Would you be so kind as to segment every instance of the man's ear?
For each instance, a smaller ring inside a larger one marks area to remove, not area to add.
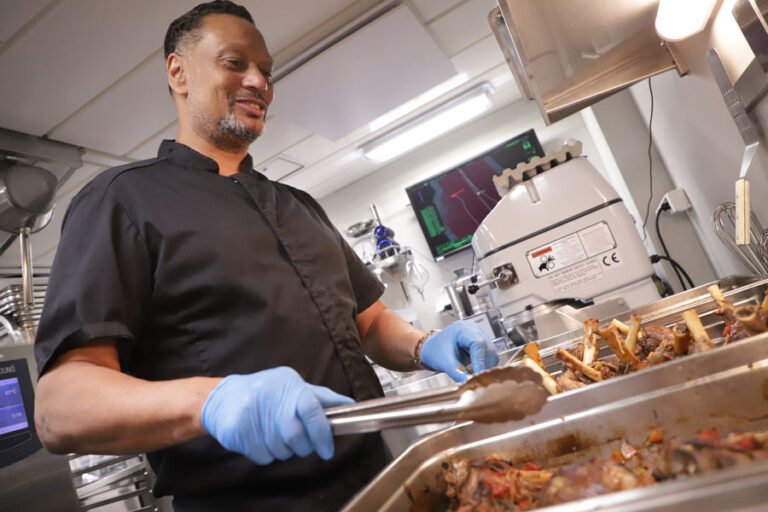
[[[168,57],[166,63],[168,82],[168,84],[172,91],[181,96],[186,96],[188,91],[187,86],[187,77],[186,62],[183,56],[176,53],[171,53]]]

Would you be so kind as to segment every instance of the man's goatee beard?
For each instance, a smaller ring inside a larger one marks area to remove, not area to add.
[[[224,147],[241,147],[244,145],[249,145],[256,140],[260,133],[239,121],[233,112],[229,112],[224,118],[219,121],[215,136],[215,143]]]
[[[204,115],[197,113],[197,115],[193,114],[193,129],[199,136],[213,144],[215,146],[227,150],[239,150],[250,145],[261,133],[251,128],[247,125],[238,120],[234,112],[229,112],[226,116],[217,122]]]

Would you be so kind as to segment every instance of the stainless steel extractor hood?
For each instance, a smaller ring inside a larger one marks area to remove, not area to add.
[[[657,34],[654,25],[659,0],[498,0],[498,6],[490,12],[489,21],[500,46],[524,96],[537,103],[545,121],[549,124],[561,119],[645,78],[673,69],[684,75],[685,70],[674,57],[674,49],[665,44]]]

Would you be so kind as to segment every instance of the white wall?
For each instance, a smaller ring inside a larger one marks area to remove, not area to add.
[[[661,244],[655,229],[656,209],[665,194],[676,187],[654,144],[650,147],[653,164],[651,169],[648,152],[649,148],[649,133],[647,120],[642,117],[632,96],[628,91],[621,91],[592,106],[583,115],[610,172],[614,161],[618,179],[626,185],[626,189],[617,188],[637,222],[638,232],[645,237],[645,244],[649,254],[663,254]],[[716,273],[708,256],[686,214],[661,213],[659,227],[671,257],[681,264],[697,285],[716,280]],[[683,291],[683,286],[674,275],[672,267],[665,263],[656,265],[656,270],[665,277],[675,292]],[[647,211],[648,217],[644,234],[642,226]],[[587,115],[590,111],[594,120],[594,127]],[[653,192],[651,197],[651,171],[653,175]]]
[[[680,44],[678,48],[690,70],[689,75],[681,78],[674,71],[653,78],[655,105],[653,125],[655,144],[676,185],[685,188],[694,207],[691,219],[719,277],[730,274],[743,273],[747,270],[716,236],[711,224],[711,217],[715,208],[724,201],[734,201],[734,182],[738,176],[744,144],[727,110],[706,62],[706,51],[712,47],[717,48],[732,79],[737,78],[753,56],[731,14],[732,1],[726,0],[705,32]],[[764,223],[768,223],[768,203],[762,199],[768,196],[767,155],[764,144],[748,174],[751,184],[752,207]],[[650,99],[647,84],[639,84],[630,90],[647,123],[650,112]],[[761,117],[765,117],[768,105],[764,99],[759,106]],[[763,121],[763,132],[768,125]]]
[[[436,313],[436,302],[443,303],[440,297],[443,286],[454,278],[453,270],[471,266],[473,253],[469,250],[450,257],[439,263],[434,263],[405,191],[406,187],[458,164],[530,128],[534,128],[546,151],[557,149],[566,138],[576,138],[584,143],[584,152],[599,170],[605,169],[581,116],[573,116],[546,128],[534,104],[517,102],[463,127],[360,180],[334,193],[319,199],[335,225],[341,230],[353,223],[370,217],[369,204],[376,203],[384,223],[395,231],[397,241],[412,248],[418,263],[426,267],[431,276],[423,302],[416,292],[411,305],[425,329],[440,327],[452,319]]]

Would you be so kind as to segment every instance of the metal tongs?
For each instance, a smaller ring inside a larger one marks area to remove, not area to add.
[[[350,405],[334,407],[325,410],[335,435],[355,434],[416,425],[454,421],[473,421],[483,423],[493,423],[521,419],[540,410],[549,395],[543,386],[541,377],[535,372],[525,367],[501,367],[478,373],[460,385],[399,396],[370,400]]]

